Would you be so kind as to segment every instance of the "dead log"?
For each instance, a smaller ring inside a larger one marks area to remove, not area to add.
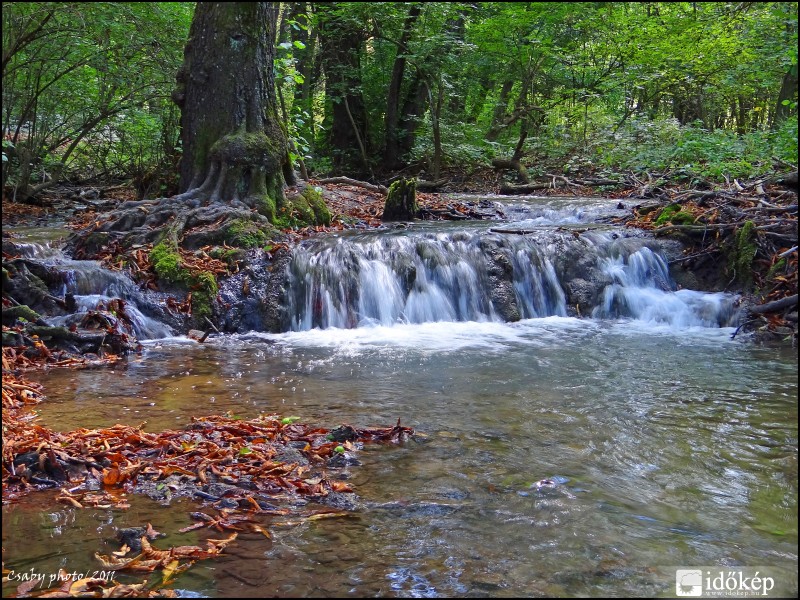
[[[417,189],[421,191],[435,191],[442,186],[448,183],[450,179],[444,178],[435,181],[417,180],[416,185]]]
[[[530,179],[527,170],[521,163],[519,160],[497,159],[492,159],[492,165],[495,169],[500,170],[505,169],[517,171],[520,181],[524,184],[530,184]]]
[[[798,304],[798,294],[752,307],[749,311],[756,314],[761,314],[778,312],[782,310],[794,307]]]
[[[539,190],[570,186],[573,187],[586,187],[609,186],[624,185],[624,182],[611,179],[580,179],[570,180],[563,176],[557,175],[550,175],[552,178],[550,182],[533,183],[521,185],[513,185],[505,184],[501,186],[499,193],[503,195],[519,195],[533,193]]]
[[[388,190],[385,186],[372,184],[342,176],[335,177],[318,180],[318,183],[325,184],[337,184],[348,185],[356,187],[360,187],[375,192],[380,193],[384,195],[388,194]]]

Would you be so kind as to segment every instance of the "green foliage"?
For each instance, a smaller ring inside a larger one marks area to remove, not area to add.
[[[293,162],[302,159],[317,174],[328,174],[345,161],[331,150],[331,137],[357,130],[367,160],[353,141],[349,159],[360,168],[382,170],[381,158],[391,138],[386,121],[390,101],[398,101],[396,135],[401,161],[436,171],[444,165],[470,166],[519,153],[534,175],[555,167],[568,173],[583,169],[621,169],[671,171],[692,178],[750,177],[771,170],[774,157],[794,164],[797,156],[797,4],[784,2],[738,3],[711,2],[507,3],[286,3],[276,49],[274,73]],[[168,194],[180,152],[178,108],[170,100],[190,24],[194,3],[18,2],[3,5],[3,178],[23,196],[61,177],[83,178],[99,175],[133,178],[143,195]],[[272,193],[265,195],[259,211],[285,225],[306,221],[306,211],[319,223],[326,219],[312,206],[280,210]],[[354,100],[352,119],[333,124],[332,114],[346,96]],[[386,94],[398,71],[402,78],[396,98]],[[342,44],[349,48],[344,56],[336,54]],[[335,54],[336,65],[324,58]]]
[[[3,4],[3,126],[8,139],[17,146],[24,141],[26,150],[15,160],[4,164],[4,175],[10,178],[26,196],[30,187],[66,176],[88,177],[98,174],[136,176],[166,162],[175,149],[177,137],[177,111],[169,100],[191,16],[191,5],[180,3],[91,3],[21,2]]]
[[[797,153],[797,137],[792,137],[792,131],[797,132],[797,122],[786,121],[777,131],[756,131],[741,135],[729,130],[708,131],[695,124],[681,126],[676,119],[651,120],[632,119],[615,135],[609,131],[597,135],[589,150],[591,158],[599,165],[643,172],[648,169],[658,171],[678,171],[689,179],[695,176],[720,180],[727,176],[745,178],[752,177],[770,170],[774,156],[792,162]]]

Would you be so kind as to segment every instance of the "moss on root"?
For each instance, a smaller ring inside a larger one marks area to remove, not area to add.
[[[225,234],[225,240],[229,245],[244,248],[253,248],[262,246],[268,241],[269,237],[263,228],[253,221],[245,219],[235,219],[228,224]]]
[[[331,220],[330,211],[325,203],[320,190],[307,185],[302,191],[291,194],[283,201],[278,209],[274,223],[281,228],[303,227],[310,225],[329,225]]]
[[[729,260],[729,267],[732,268],[737,280],[742,284],[746,286],[750,285],[753,280],[753,262],[757,253],[756,226],[752,221],[746,221],[736,232],[734,240],[734,247]]]
[[[191,294],[192,315],[198,319],[211,316],[213,311],[213,303],[219,290],[215,275],[209,271],[198,271],[187,268],[184,264],[176,245],[172,242],[165,240],[155,246],[150,254],[150,261],[158,278],[166,282],[189,290]]]

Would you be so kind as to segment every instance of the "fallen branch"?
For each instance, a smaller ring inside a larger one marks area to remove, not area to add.
[[[519,160],[493,159],[491,164],[497,170],[506,169],[513,170],[517,172],[521,181],[525,184],[530,184],[530,179],[527,170],[521,163]]]
[[[619,185],[624,185],[624,182],[610,179],[580,179],[570,180],[563,176],[547,174],[552,178],[550,182],[544,183],[545,182],[517,185],[503,184],[498,192],[503,195],[516,195],[532,193],[538,190],[569,186],[574,187],[578,187],[582,186],[589,187]]]
[[[416,186],[418,191],[422,190],[435,191],[440,187],[448,183],[449,179],[443,178],[435,181],[417,180]]]
[[[385,186],[372,184],[342,176],[318,180],[318,183],[325,184],[335,184],[350,185],[356,187],[360,187],[371,191],[380,193],[384,195],[388,194],[388,190]]]
[[[756,306],[751,308],[750,312],[757,314],[772,313],[796,306],[798,302],[798,294],[786,297],[781,299]]]

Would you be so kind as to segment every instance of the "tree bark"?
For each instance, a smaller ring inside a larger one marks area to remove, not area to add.
[[[791,109],[789,105],[784,105],[782,102],[796,100],[798,91],[798,75],[797,66],[793,65],[784,76],[774,112],[774,116],[771,125],[771,129],[777,129],[781,122],[787,119],[791,113]]]
[[[198,2],[173,98],[181,109],[183,155],[180,170],[180,189],[186,192],[179,197],[187,199],[197,198],[205,202],[241,202],[274,220],[276,208],[283,198],[284,173],[290,171],[286,134],[278,119],[273,70],[274,40],[278,14],[278,2],[238,2],[232,3]]]
[[[415,218],[419,209],[416,198],[416,188],[414,179],[402,179],[393,183],[389,188],[382,217],[382,221],[410,221]]]

